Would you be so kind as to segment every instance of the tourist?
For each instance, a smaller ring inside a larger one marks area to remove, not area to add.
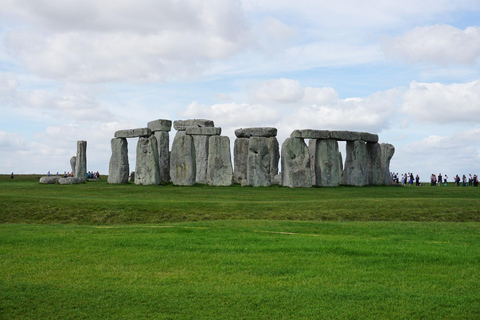
[[[442,182],[442,175],[443,174],[439,173],[438,178],[437,182],[438,180],[438,186],[441,186]]]
[[[458,175],[459,174],[457,174],[454,179],[455,181],[455,185],[458,187],[459,186],[460,178]]]
[[[11,179],[14,179],[14,173],[12,171],[11,175]]]
[[[418,173],[415,178],[416,182],[416,186],[419,186],[420,184],[420,179]]]
[[[462,186],[465,187],[467,186],[467,179],[465,175],[465,173],[462,177]]]
[[[50,176],[51,175],[49,170],[47,173],[47,176]]]
[[[444,186],[448,186],[447,185],[448,176],[446,174],[444,177]]]
[[[471,186],[473,185],[473,179],[472,174],[469,174],[468,185]]]
[[[474,187],[477,187],[478,185],[478,176],[475,174],[474,173],[473,179],[473,183]]]

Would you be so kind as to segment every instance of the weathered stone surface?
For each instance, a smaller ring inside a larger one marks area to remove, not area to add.
[[[279,145],[278,141],[276,137],[271,137],[267,138],[267,144],[270,156],[270,179],[272,182],[274,178],[278,173],[280,154]]]
[[[272,127],[255,127],[251,128],[242,128],[235,130],[235,135],[239,138],[261,137],[275,137],[277,134],[277,129]]]
[[[158,156],[157,142],[155,136],[151,136],[149,137],[139,137],[137,145],[136,156],[135,184],[140,185],[156,185],[160,184]]]
[[[360,133],[361,137],[361,141],[362,140],[366,142],[373,143],[377,143],[379,139],[378,135],[376,134],[369,133],[363,132]]]
[[[186,120],[180,120],[174,121],[173,125],[175,130],[180,131],[185,131],[187,127],[214,127],[214,122],[213,120],[201,119],[190,119]]]
[[[172,148],[170,156],[170,176],[173,184],[177,185],[186,186],[195,184],[196,170],[195,148],[192,136],[186,135],[185,131],[178,131],[176,134],[172,144]]]
[[[247,172],[248,152],[249,138],[236,138],[234,145],[234,182],[239,184],[246,185],[247,181]]]
[[[86,180],[87,176],[87,161],[86,154],[87,142],[85,141],[77,141],[77,149],[76,162],[75,173],[75,177],[85,180]]]
[[[111,141],[111,146],[112,152],[109,164],[109,168],[108,183],[117,184],[128,183],[129,168],[128,153],[128,146],[126,138],[113,138]]]
[[[332,187],[340,185],[342,173],[342,156],[339,151],[338,142],[332,139],[322,140],[324,139],[319,139],[310,141],[316,146],[313,149],[313,156],[311,153],[311,158],[313,162],[313,169],[315,180],[312,179],[313,185],[324,187]]]
[[[253,137],[249,139],[248,155],[247,164],[247,184],[251,186],[271,186],[270,171],[270,162],[271,160],[266,137]]]
[[[148,128],[138,128],[134,129],[120,130],[115,132],[114,137],[119,138],[130,138],[143,137],[147,137],[152,135],[152,131]]]
[[[367,147],[368,165],[368,185],[380,185],[384,184],[384,178],[382,170],[381,148],[378,143],[373,143],[367,142],[366,147]]]
[[[207,176],[209,144],[209,136],[199,135],[194,135],[192,136],[194,143],[195,151],[196,171],[196,175],[195,177],[196,183],[207,184]]]
[[[72,156],[70,160],[71,170],[72,173],[75,174],[76,160],[76,156]]]
[[[221,128],[219,127],[186,127],[186,133],[190,135],[205,135],[209,136],[216,135],[220,135],[221,133]]]
[[[360,132],[346,131],[330,131],[330,135],[331,139],[333,139],[341,141],[352,141],[361,140],[361,134]]]
[[[281,163],[282,185],[294,188],[299,187],[311,187],[312,185],[310,163],[310,157],[307,145],[302,138],[287,138],[282,145],[281,158]]]
[[[330,131],[326,130],[319,130],[305,129],[303,130],[295,130],[291,133],[290,137],[294,138],[313,139],[329,139],[330,137]]]
[[[388,185],[392,184],[392,179],[390,175],[390,161],[393,156],[395,152],[395,149],[393,145],[385,143],[381,143],[383,144],[380,144],[381,150],[381,168],[383,180],[382,184]]]
[[[151,130],[153,132],[161,131],[165,131],[167,132],[171,131],[172,123],[172,121],[171,120],[161,119],[156,119],[158,120],[151,121],[147,123],[147,128]]]
[[[159,155],[158,157],[159,167],[159,171],[160,183],[168,183],[170,180],[170,163],[169,140],[169,131],[155,131],[154,135],[157,141],[157,147]]]
[[[207,169],[208,182],[209,185],[218,186],[228,186],[232,185],[233,181],[233,171],[231,159],[230,145],[230,141],[228,137],[224,136],[211,136],[209,139],[208,170]]]
[[[84,183],[86,179],[82,179],[78,177],[71,177],[63,178],[63,177],[58,179],[59,184],[64,185],[68,185],[75,184]]]
[[[312,185],[316,185],[316,176],[315,172],[316,152],[317,148],[316,141],[318,140],[314,139],[310,139],[309,142],[308,147],[310,159],[310,167],[311,175]]]
[[[368,184],[368,161],[366,143],[360,140],[354,141],[347,141],[346,146],[346,155],[345,166],[342,177],[342,184],[346,185],[359,186],[363,186]]]
[[[281,185],[282,183],[282,176],[281,174],[277,174],[277,176],[276,174],[272,182],[272,185]]]
[[[56,184],[58,181],[60,177],[58,176],[44,176],[40,178],[39,183],[44,184]]]

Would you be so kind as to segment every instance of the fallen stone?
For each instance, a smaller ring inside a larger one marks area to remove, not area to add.
[[[70,185],[75,184],[84,183],[86,179],[82,179],[77,177],[71,177],[63,178],[63,177],[58,179],[59,184],[64,185]]]
[[[76,160],[76,156],[72,156],[70,160],[71,170],[72,173],[75,174]]]
[[[247,172],[248,152],[249,138],[236,138],[234,145],[234,182],[241,184],[246,185],[247,177]]]
[[[75,177],[79,178],[83,180],[86,180],[87,176],[87,161],[86,154],[87,142],[85,141],[77,141],[77,149],[76,162],[75,173]]]
[[[171,120],[159,119],[157,120],[151,121],[147,123],[147,128],[151,130],[153,132],[161,131],[170,132],[171,130],[172,125],[172,121]]]
[[[249,139],[248,155],[247,164],[247,185],[254,186],[254,187],[261,186],[271,186],[270,171],[270,162],[271,160],[266,137],[253,137]]]
[[[44,176],[40,178],[39,183],[44,184],[56,184],[58,181],[60,177],[58,176]]]
[[[312,186],[309,151],[307,146],[303,139],[299,138],[287,138],[282,145],[281,158],[281,163],[282,185],[294,188],[301,187],[310,187]]]
[[[391,185],[392,183],[392,179],[390,173],[390,161],[393,156],[395,152],[395,149],[393,145],[385,143],[381,143],[383,144],[380,144],[381,150],[381,168],[383,179],[383,184],[387,185]]]
[[[111,146],[112,152],[109,164],[109,173],[108,177],[107,182],[113,184],[117,184],[128,183],[129,168],[128,153],[128,146],[126,138],[112,138],[111,141]]]
[[[342,156],[339,151],[338,142],[333,139],[322,140],[324,139],[319,139],[317,140],[313,140],[314,145],[313,156],[311,158],[313,162],[313,170],[314,174],[315,180],[312,179],[313,185],[321,187],[334,187],[340,185],[342,174]]]
[[[363,186],[368,184],[368,159],[367,155],[366,142],[359,140],[354,141],[347,141],[346,146],[346,155],[345,166],[342,177],[342,184],[346,185],[357,186]]]
[[[194,143],[195,154],[196,168],[196,174],[195,179],[196,183],[203,184],[207,184],[207,176],[209,148],[209,136],[201,135],[194,135],[192,136]]]
[[[242,128],[235,130],[235,135],[239,138],[261,137],[275,137],[277,134],[277,129],[272,127],[256,127],[252,128]]]
[[[339,140],[340,141],[352,141],[361,140],[362,137],[360,132],[346,131],[330,131],[330,135],[331,139]]]
[[[211,136],[209,139],[208,170],[207,171],[208,180],[208,184],[214,186],[228,186],[232,185],[233,181],[233,170],[231,161],[230,142],[229,138],[225,136]]]
[[[382,170],[382,161],[381,148],[378,143],[373,143],[367,142],[366,144],[368,160],[368,185],[380,185],[384,184],[384,178]]]
[[[270,156],[270,168],[269,172],[270,176],[270,180],[273,181],[274,177],[278,174],[280,155],[279,145],[278,141],[276,137],[270,137],[268,138],[267,139],[267,144]]]
[[[330,131],[326,130],[319,130],[306,129],[302,130],[295,130],[291,133],[290,137],[292,138],[313,139],[330,139]]]
[[[115,138],[130,138],[143,137],[147,137],[152,135],[152,131],[148,128],[135,128],[137,129],[132,129],[122,130],[116,131],[114,135]]]
[[[187,127],[214,127],[214,122],[213,120],[199,119],[190,119],[186,120],[180,120],[174,121],[173,125],[175,130],[180,131],[185,131]]]
[[[205,136],[220,135],[221,133],[221,128],[219,127],[186,127],[186,133],[190,135],[207,135]]]
[[[140,185],[156,185],[160,184],[160,180],[159,171],[157,142],[155,136],[151,136],[149,137],[139,137],[137,145],[136,156],[135,180],[135,184]]]
[[[373,134],[364,132],[361,132],[360,135],[361,135],[361,139],[359,140],[362,140],[366,142],[373,143],[377,143],[379,139],[378,135],[377,134]]]
[[[194,143],[192,136],[186,135],[185,131],[178,131],[176,134],[172,144],[172,148],[170,156],[170,177],[173,184],[183,186],[194,185],[196,176],[196,164]]]
[[[170,180],[170,163],[169,140],[169,131],[155,131],[154,135],[157,141],[157,147],[159,155],[158,158],[160,183],[168,183]]]

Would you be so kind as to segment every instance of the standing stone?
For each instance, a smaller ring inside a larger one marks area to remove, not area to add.
[[[77,153],[76,158],[75,173],[75,177],[82,179],[84,181],[86,180],[87,168],[86,150],[87,146],[87,142],[85,141],[77,141]]]
[[[243,185],[247,185],[247,172],[248,152],[249,138],[236,138],[234,145],[234,182]]]
[[[136,159],[135,180],[135,184],[140,185],[158,185],[160,181],[159,171],[157,142],[155,136],[148,137],[141,137],[138,139]]]
[[[218,186],[228,186],[232,185],[233,179],[233,170],[231,161],[230,142],[229,138],[225,136],[211,136],[209,139],[208,170],[207,169],[208,182],[209,185]]]
[[[311,173],[312,185],[317,185],[316,182],[316,168],[315,170],[317,144],[316,143],[317,139],[310,139],[309,142],[308,146],[310,158],[310,165]],[[294,130],[296,131],[293,131],[290,137],[295,138],[295,136],[299,136],[300,135],[295,132],[299,130]]]
[[[129,168],[128,155],[128,146],[126,138],[114,138],[111,140],[111,144],[112,154],[110,159],[109,168],[108,183],[117,184],[128,183]]]
[[[287,138],[282,145],[281,158],[282,185],[294,188],[297,187],[310,187],[312,186],[309,151],[304,139],[298,138]]]
[[[209,136],[203,135],[194,135],[192,136],[194,143],[195,152],[196,170],[196,178],[195,176],[196,183],[207,184],[207,176],[209,144]]]
[[[395,152],[395,150],[394,146],[390,144],[382,143],[381,145],[380,143],[381,151],[381,167],[383,180],[383,184],[387,185],[391,185],[392,183],[392,179],[390,175],[390,161],[393,156]]]
[[[273,181],[275,177],[278,173],[279,162],[280,158],[279,144],[277,139],[275,138],[277,137],[271,137],[267,138],[267,145],[269,150],[270,158],[270,170],[269,172],[270,176],[270,180]]]
[[[367,147],[368,165],[368,185],[380,185],[384,184],[384,177],[382,169],[382,161],[381,148],[378,143],[373,143],[367,142],[366,147]]]
[[[324,140],[318,139],[313,141],[315,146],[313,152],[313,168],[312,176],[314,176],[315,180],[312,179],[313,185],[325,187],[332,187],[340,185],[342,173],[342,154],[339,152],[338,141],[331,139]]]
[[[170,164],[169,141],[169,131],[154,131],[154,135],[157,141],[158,156],[159,170],[160,183],[168,183],[170,180]]]
[[[170,159],[170,176],[173,184],[183,186],[195,185],[196,169],[195,150],[192,136],[186,134],[185,131],[178,131],[176,134],[172,144],[172,149]]]
[[[249,139],[248,155],[247,164],[247,184],[251,186],[271,186],[270,171],[270,162],[271,160],[266,137],[253,137]]]
[[[346,154],[345,167],[343,173],[342,180],[342,184],[346,185],[359,186],[363,186],[368,184],[368,162],[366,144],[363,140],[356,140],[354,141],[347,141],[346,146]]]
[[[72,174],[75,175],[76,160],[76,156],[72,156],[70,160],[71,170]]]

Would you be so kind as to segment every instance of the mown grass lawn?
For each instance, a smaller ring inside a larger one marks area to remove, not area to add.
[[[445,187],[391,187],[290,189],[286,188],[232,188],[114,185],[98,182],[72,186],[40,185],[31,177],[16,177],[13,181],[0,176],[0,319],[341,319],[478,319],[480,314],[480,259],[479,188]]]

